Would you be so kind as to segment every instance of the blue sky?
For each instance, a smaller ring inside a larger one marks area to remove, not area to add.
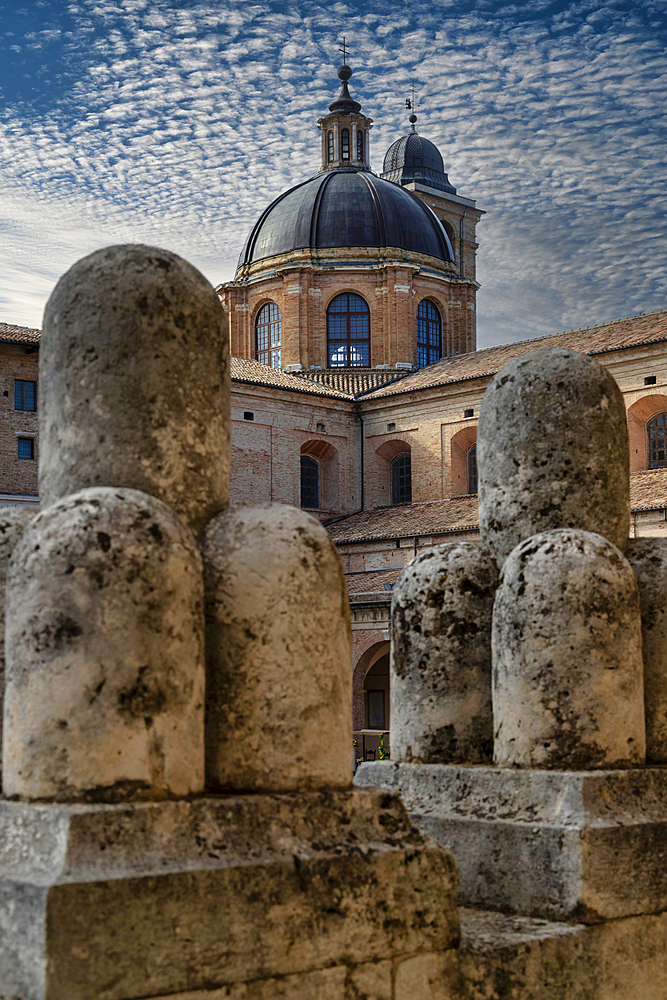
[[[78,258],[105,244],[140,241],[172,249],[194,263],[215,284],[232,277],[246,233],[263,208],[281,191],[318,171],[320,145],[316,122],[337,92],[338,40],[345,34],[351,47],[351,91],[374,121],[370,159],[379,174],[387,146],[407,129],[404,101],[414,81],[420,102],[418,130],[440,147],[451,182],[487,212],[479,228],[479,346],[546,334],[667,307],[667,244],[665,233],[667,122],[667,6],[664,0],[596,2],[405,0],[339,3],[214,0],[42,0],[24,3],[0,5],[0,320],[39,327],[43,307],[57,278]]]

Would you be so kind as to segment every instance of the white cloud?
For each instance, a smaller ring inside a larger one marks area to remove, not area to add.
[[[194,0],[177,8],[168,0],[86,0],[70,8],[77,31],[64,32],[48,23],[39,34],[41,59],[57,45],[64,65],[48,67],[68,83],[58,97],[31,105],[10,99],[0,122],[2,181],[0,252],[7,277],[1,304],[4,320],[37,326],[49,284],[76,258],[106,243],[130,240],[168,246],[194,262],[214,283],[231,277],[247,231],[263,208],[284,189],[314,173],[319,165],[319,136],[315,123],[337,91],[338,40],[344,33],[352,45],[352,90],[376,123],[372,138],[373,163],[379,173],[384,151],[405,129],[404,99],[413,80],[419,92],[419,130],[441,148],[451,182],[488,212],[479,228],[479,328],[481,345],[583,325],[664,306],[667,268],[664,234],[665,124],[661,78],[665,71],[665,26],[660,6],[647,0],[635,4],[576,2],[557,14],[547,1],[504,7],[482,0],[473,4],[404,0],[390,9],[377,2],[326,5],[310,0],[289,3]]]

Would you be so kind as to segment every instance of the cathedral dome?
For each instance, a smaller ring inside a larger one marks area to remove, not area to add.
[[[397,184],[419,183],[455,194],[456,190],[450,183],[445,171],[442,157],[436,145],[429,140],[421,136],[416,131],[412,131],[392,144],[385,155],[382,177]]]
[[[240,256],[239,266],[301,249],[350,248],[375,248],[392,247],[427,255],[449,262],[455,260],[451,244],[438,218],[424,203],[396,184],[379,178],[367,170],[343,167],[324,171],[307,181],[292,188],[280,196],[266,209],[252,229]]]

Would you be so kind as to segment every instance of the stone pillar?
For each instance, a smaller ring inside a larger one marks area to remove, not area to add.
[[[290,506],[271,504],[235,507],[214,519],[207,528],[204,544],[207,668],[206,758],[207,786],[213,790],[285,791],[345,787],[351,783],[351,643],[349,606],[340,559],[325,529],[311,516]]]
[[[21,508],[6,508],[0,509],[0,630],[0,695],[0,748],[2,744],[3,712],[3,705],[5,682],[5,641],[4,637],[5,623],[5,611],[6,577],[9,560],[12,552],[27,525],[37,513],[36,509]]]
[[[494,560],[486,546],[463,541],[433,547],[415,557],[404,570],[394,588],[392,602],[393,638],[390,674],[392,703],[390,740],[392,760],[417,760],[423,763],[479,763],[491,761],[493,751],[493,726],[491,696],[491,620],[498,575]]]
[[[40,356],[40,454],[39,487],[43,506],[86,487],[113,485],[132,488],[155,496],[173,508],[198,535],[210,518],[228,503],[229,451],[229,393],[227,319],[212,287],[194,267],[171,252],[139,245],[106,247],[79,261],[60,280],[46,306]]]
[[[504,563],[493,613],[493,703],[495,732],[494,757],[497,765],[563,769],[624,768],[645,762],[645,739],[639,596],[632,568],[618,549],[599,535],[578,530],[563,529],[539,533],[517,546]]]
[[[635,538],[629,542],[626,556],[637,578],[642,624],[642,650],[644,669],[644,689],[647,759],[649,763],[667,764],[667,543],[665,538]]]
[[[97,488],[70,495],[40,513],[24,532],[10,559],[7,592],[6,682],[3,789],[5,796],[64,801],[117,801],[130,798],[157,799],[191,794],[203,791],[204,664],[203,645],[203,588],[201,560],[194,535],[167,506],[155,498],[131,489]]]
[[[518,543],[536,533],[552,529],[570,527],[600,534],[624,551],[628,540],[630,519],[629,498],[629,450],[626,414],[622,394],[610,373],[593,359],[565,349],[551,347],[514,359],[502,368],[487,388],[480,410],[477,443],[480,531],[500,565]]]

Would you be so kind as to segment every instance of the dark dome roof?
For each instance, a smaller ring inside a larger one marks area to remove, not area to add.
[[[241,253],[239,266],[302,248],[318,249],[344,247],[395,247],[436,257],[446,261],[454,261],[451,244],[437,217],[425,204],[397,185],[381,179],[369,172],[342,168],[325,171],[285,192],[266,209],[253,228]]]
[[[452,193],[456,193],[445,172],[442,157],[436,145],[416,132],[410,132],[392,144],[384,157],[382,177],[399,184],[417,182]]]

